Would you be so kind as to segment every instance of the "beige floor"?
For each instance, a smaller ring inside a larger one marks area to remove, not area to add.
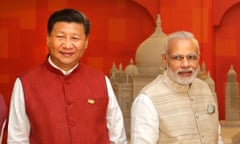
[[[226,144],[240,144],[240,127],[222,127],[222,131],[223,143]]]

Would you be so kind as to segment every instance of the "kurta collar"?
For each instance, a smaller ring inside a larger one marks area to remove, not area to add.
[[[79,64],[80,63],[77,64],[71,69],[67,71],[64,70],[60,68],[52,62],[51,58],[50,57],[49,55],[48,57],[48,61],[51,66],[57,69],[63,73],[63,75],[67,76],[68,75],[72,73],[72,71],[76,69]]]

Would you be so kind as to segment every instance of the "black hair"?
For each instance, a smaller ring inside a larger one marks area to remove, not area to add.
[[[67,9],[63,9],[56,11],[49,17],[48,22],[47,28],[48,32],[48,35],[52,35],[51,34],[53,27],[56,22],[74,22],[78,23],[83,24],[84,28],[85,35],[88,36],[90,31],[90,22],[86,16],[82,13],[81,12],[74,9],[66,8]]]

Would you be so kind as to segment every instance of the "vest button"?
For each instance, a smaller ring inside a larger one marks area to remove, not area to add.
[[[71,125],[73,128],[76,124],[74,121],[71,121]]]
[[[71,101],[67,101],[67,103],[69,106],[74,103],[72,102],[74,101],[69,100]]]
[[[66,81],[66,84],[69,85],[70,83],[70,81]]]
[[[199,117],[199,115],[197,114],[195,114],[195,118],[198,119]]]

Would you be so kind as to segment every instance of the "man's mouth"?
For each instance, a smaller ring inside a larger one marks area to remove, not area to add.
[[[69,57],[73,55],[73,53],[67,52],[61,52],[62,55],[66,57]]]
[[[186,77],[191,76],[192,76],[193,72],[194,71],[180,71],[179,70],[178,75]]]

